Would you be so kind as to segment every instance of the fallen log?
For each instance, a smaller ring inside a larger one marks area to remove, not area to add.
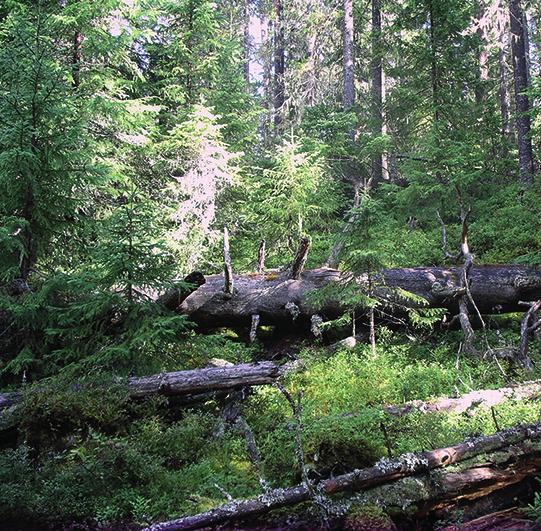
[[[526,382],[514,386],[496,389],[472,391],[455,398],[443,397],[432,402],[428,401],[416,400],[399,405],[390,405],[384,406],[384,410],[392,416],[401,416],[414,412],[427,413],[425,414],[441,412],[461,414],[472,410],[478,407],[493,407],[502,403],[507,400],[524,400],[533,399],[541,396],[541,380]]]
[[[132,377],[127,380],[127,388],[131,398],[142,398],[153,395],[175,396],[202,395],[211,392],[227,391],[244,387],[271,384],[275,382],[278,378],[294,367],[294,362],[281,365],[266,360],[266,362],[254,363],[171,372],[142,377]],[[20,392],[0,393],[0,409],[12,407],[22,401],[24,395]]]
[[[437,493],[439,488],[442,494],[447,493],[447,500],[452,494],[455,498],[462,495],[465,484],[473,485],[488,484],[503,486],[512,483],[519,477],[523,478],[536,472],[541,462],[541,423],[528,426],[520,426],[499,432],[492,435],[474,438],[453,446],[415,454],[405,454],[397,459],[382,459],[372,467],[361,469],[325,480],[310,488],[303,484],[283,489],[275,489],[253,498],[244,500],[236,500],[202,513],[152,525],[147,530],[152,531],[176,531],[202,528],[217,525],[225,522],[257,516],[282,507],[294,505],[311,499],[311,492],[315,491],[323,497],[342,492],[353,492],[369,489],[391,482],[415,476],[424,478],[430,488],[434,470],[452,465],[481,456],[492,457],[496,461],[496,468],[490,467],[490,461],[482,460],[486,465],[482,470],[474,466],[471,472],[465,471],[466,476],[457,470],[458,474],[438,483],[444,486],[435,488]],[[523,461],[527,463],[524,468],[516,468],[504,476],[500,466],[506,462],[519,463],[518,455],[526,457]],[[417,496],[419,489],[414,489],[413,497]]]
[[[215,367],[173,372],[143,377],[129,378],[128,383],[131,398],[139,398],[157,394],[172,396],[203,393],[211,391],[231,390],[243,387],[269,384],[273,383],[288,370],[292,368],[292,364],[279,365],[273,362],[250,363],[221,367]]]
[[[254,273],[235,276],[235,294],[230,298],[223,293],[224,275],[211,275],[205,278],[206,282],[192,293],[177,307],[177,311],[185,314],[202,327],[211,328],[226,326],[250,326],[252,315],[260,315],[262,325],[286,324],[309,327],[311,317],[315,312],[330,320],[341,316],[345,309],[339,300],[330,299],[316,305],[309,294],[332,283],[342,280],[344,276],[335,269],[321,268],[302,272],[299,279],[291,279],[288,272],[270,271],[265,274]],[[480,312],[487,314],[521,311],[521,302],[541,299],[541,267],[531,267],[515,265],[473,265],[469,274],[471,296]],[[374,277],[377,295],[404,306],[414,306],[414,302],[399,297],[396,292],[397,287],[424,298],[428,307],[442,307],[456,314],[458,310],[458,296],[460,292],[462,267],[423,267],[384,270]],[[367,283],[366,275],[356,279],[361,287]],[[293,319],[291,308],[293,304],[296,308]]]

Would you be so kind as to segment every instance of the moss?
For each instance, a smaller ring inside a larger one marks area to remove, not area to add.
[[[343,528],[347,531],[373,531],[377,530],[384,531],[393,531],[397,529],[392,520],[386,512],[378,506],[372,505],[353,504],[348,511],[344,519]]]

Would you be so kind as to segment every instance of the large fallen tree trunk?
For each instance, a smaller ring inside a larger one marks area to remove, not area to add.
[[[295,363],[289,363],[282,365],[273,362],[268,361],[257,363],[250,363],[220,367],[214,367],[165,373],[142,377],[132,377],[127,380],[128,392],[131,398],[142,398],[153,395],[177,396],[190,395],[201,395],[210,392],[227,391],[244,387],[271,384],[293,367]],[[18,392],[0,394],[0,409],[12,407],[22,400],[23,394]]]
[[[317,305],[313,303],[311,293],[343,278],[339,271],[327,268],[303,271],[298,280],[292,279],[287,272],[270,272],[263,274],[235,275],[235,292],[232,297],[224,293],[224,275],[213,275],[206,277],[206,282],[187,297],[180,305],[175,304],[169,308],[187,314],[195,322],[204,327],[213,328],[224,326],[250,326],[253,315],[259,315],[261,325],[272,324],[295,323],[301,325],[309,324],[312,316],[317,313],[328,319],[336,318],[343,313],[344,309],[339,300],[330,299]],[[519,302],[541,300],[541,267],[531,267],[512,265],[475,265],[470,270],[470,289],[472,297],[480,312],[490,314],[524,310]],[[461,268],[428,267],[384,270],[371,281],[378,286],[377,295],[404,306],[413,305],[412,301],[399,297],[397,287],[426,299],[427,307],[443,307],[454,313],[458,311]],[[367,282],[367,277],[360,277],[356,280],[361,286]]]
[[[425,501],[425,509],[440,507],[443,502],[466,496],[477,497],[476,491],[482,488],[481,495],[517,482],[530,475],[535,474],[541,464],[541,423],[529,426],[512,428],[489,436],[483,436],[468,440],[458,445],[417,454],[406,454],[395,460],[383,459],[373,466],[325,480],[310,488],[304,484],[284,489],[275,489],[250,499],[233,501],[203,513],[153,525],[148,529],[152,531],[171,531],[195,529],[213,526],[225,522],[257,516],[282,507],[294,505],[311,499],[314,492],[325,497],[336,493],[365,491],[363,495],[371,489],[395,481],[413,477],[421,483],[410,489],[408,497],[396,495],[400,490],[395,489],[394,502],[407,504]],[[434,470],[470,460],[471,466],[454,467],[449,474],[441,473],[435,482]],[[382,494],[378,491],[377,498],[382,502]],[[484,456],[481,461],[473,458]]]

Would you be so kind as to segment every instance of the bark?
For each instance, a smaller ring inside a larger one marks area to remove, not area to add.
[[[244,61],[243,68],[245,81],[247,86],[249,86],[250,80],[250,68],[251,46],[250,23],[250,0],[244,0]]]
[[[354,75],[354,33],[353,10],[353,0],[344,0],[343,4],[344,14],[343,39],[343,106],[345,110],[349,110],[353,105],[355,98]]]
[[[528,67],[526,53],[526,45],[524,35],[524,17],[521,5],[521,0],[509,0],[510,23],[512,46],[515,97],[516,115],[516,123],[519,157],[519,175],[522,185],[530,185],[533,179],[534,169],[532,145],[530,136],[531,124],[529,113],[530,108],[529,99],[525,92],[528,88]]]
[[[383,459],[371,467],[357,470],[322,481],[314,487],[320,495],[330,495],[342,492],[361,491],[369,496],[373,488],[392,482],[392,491],[385,496],[385,490],[377,489],[374,497],[384,501],[391,499],[405,506],[424,501],[423,511],[427,512],[457,499],[467,497],[474,498],[485,495],[498,489],[516,483],[529,476],[535,475],[541,462],[541,424],[527,427],[517,427],[488,436],[483,436],[468,440],[458,445],[417,454],[406,454],[394,460]],[[196,529],[234,520],[256,516],[283,507],[294,505],[311,499],[310,488],[304,484],[293,487],[269,491],[262,495],[246,500],[236,500],[206,512],[150,526],[149,531],[166,531]],[[414,480],[417,488],[408,488],[408,496],[400,494],[408,484],[403,478]],[[471,467],[465,468],[452,466],[470,459]],[[476,456],[486,456],[485,464],[480,466]],[[449,473],[437,470],[444,467],[451,467]]]
[[[479,68],[478,75],[478,85],[475,90],[476,102],[479,105],[483,104],[486,98],[486,87],[489,76],[488,53],[487,47],[486,20],[486,11],[485,0],[480,0],[478,5],[477,22],[477,35],[479,39],[479,43],[478,64]]]
[[[311,292],[343,279],[339,271],[327,268],[303,271],[299,280],[291,279],[287,271],[270,271],[263,275],[253,274],[237,275],[235,279],[236,290],[233,297],[227,298],[223,291],[223,275],[211,275],[206,278],[206,283],[186,298],[178,308],[179,312],[187,314],[195,322],[205,328],[250,326],[253,315],[260,315],[260,325],[293,325],[291,313],[285,306],[293,303],[299,309],[293,324],[309,328],[312,315],[316,313],[327,319],[335,318],[352,309],[343,307],[339,300],[329,299],[317,305],[313,302]],[[469,288],[471,296],[481,313],[490,314],[523,310],[520,301],[535,301],[541,298],[541,268],[515,265],[473,265],[469,273]],[[462,267],[427,267],[383,270],[375,276],[376,294],[395,303],[394,307],[386,310],[400,312],[403,307],[414,303],[399,298],[395,290],[399,288],[425,298],[428,306],[445,308],[456,314],[458,310],[457,290],[461,287]],[[367,276],[359,276],[357,281],[361,287],[367,287]]]
[[[307,259],[311,244],[310,238],[304,237],[301,240],[297,251],[291,266],[291,279],[299,280]]]
[[[128,392],[131,398],[143,398],[154,395],[173,396],[202,395],[209,392],[228,391],[244,387],[271,384],[275,382],[281,376],[294,367],[293,363],[282,365],[272,362],[256,363],[198,369],[165,373],[142,377],[132,377],[127,380]],[[0,409],[10,408],[21,402],[24,394],[17,392],[0,394]]]
[[[82,57],[81,52],[83,37],[81,32],[77,31],[74,35],[73,43],[72,62],[72,76],[73,80],[72,83],[74,88],[77,89],[80,85],[81,61]]]
[[[269,384],[273,383],[290,368],[291,364],[281,366],[273,362],[260,362],[262,363],[245,364],[223,367],[215,367],[185,371],[180,371],[144,377],[130,378],[128,382],[129,393],[132,398],[140,398],[156,394],[172,396],[204,393],[210,391],[228,390],[242,387]]]
[[[282,0],[273,0],[275,13],[274,30],[274,123],[276,128],[280,127],[283,121],[283,117],[285,98],[285,38],[284,25],[283,4]]]
[[[371,75],[372,109],[373,131],[374,138],[382,135],[383,131],[383,81],[382,58],[382,39],[381,16],[381,0],[372,0],[372,7],[371,52],[372,56],[371,61]],[[381,153],[373,154],[371,176],[371,184],[374,185],[382,181],[383,177],[383,158]]]
[[[432,99],[434,118],[435,123],[439,121],[439,91],[440,93],[439,84],[439,75],[436,32],[436,19],[434,9],[433,1],[429,0],[428,5],[429,27],[430,54],[431,60],[431,74],[430,72],[431,79]]]
[[[232,267],[230,252],[229,237],[228,229],[224,226],[223,243],[224,272],[224,292],[229,295],[233,295],[234,291],[234,283]]]
[[[499,99],[501,119],[502,124],[501,129],[502,137],[505,147],[510,140],[511,134],[509,111],[510,101],[507,74],[507,61],[506,61],[508,45],[508,41],[507,37],[508,29],[505,18],[500,17],[501,25],[498,30],[498,64],[499,86]]]
[[[521,365],[527,370],[533,370],[533,366],[531,361],[528,356],[530,334],[531,335],[536,332],[541,326],[541,318],[537,317],[537,313],[541,308],[541,299],[531,305],[530,309],[525,314],[521,323],[521,337],[518,352],[518,359]]]
[[[261,240],[259,245],[257,259],[256,270],[258,274],[262,274],[263,273],[265,269],[266,248],[266,244],[265,239]]]
[[[417,400],[400,405],[393,405],[385,406],[385,411],[393,416],[401,416],[414,412],[418,412],[427,414],[440,412],[460,414],[472,411],[478,407],[493,407],[502,403],[507,400],[530,400],[541,396],[541,380],[536,381],[526,382],[515,386],[497,389],[473,391],[456,398],[451,398],[445,397],[432,402]]]
[[[157,298],[156,302],[168,310],[175,311],[181,304],[191,293],[204,284],[206,280],[202,273],[198,272],[193,272],[185,277],[182,285],[176,286]]]

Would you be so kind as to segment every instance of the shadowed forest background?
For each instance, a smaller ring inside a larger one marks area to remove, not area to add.
[[[541,466],[541,188],[541,2],[529,0],[0,0],[0,521],[0,529],[199,529],[499,529],[510,520],[533,530],[541,518],[541,487],[536,479]],[[494,527],[466,527],[479,517]]]

